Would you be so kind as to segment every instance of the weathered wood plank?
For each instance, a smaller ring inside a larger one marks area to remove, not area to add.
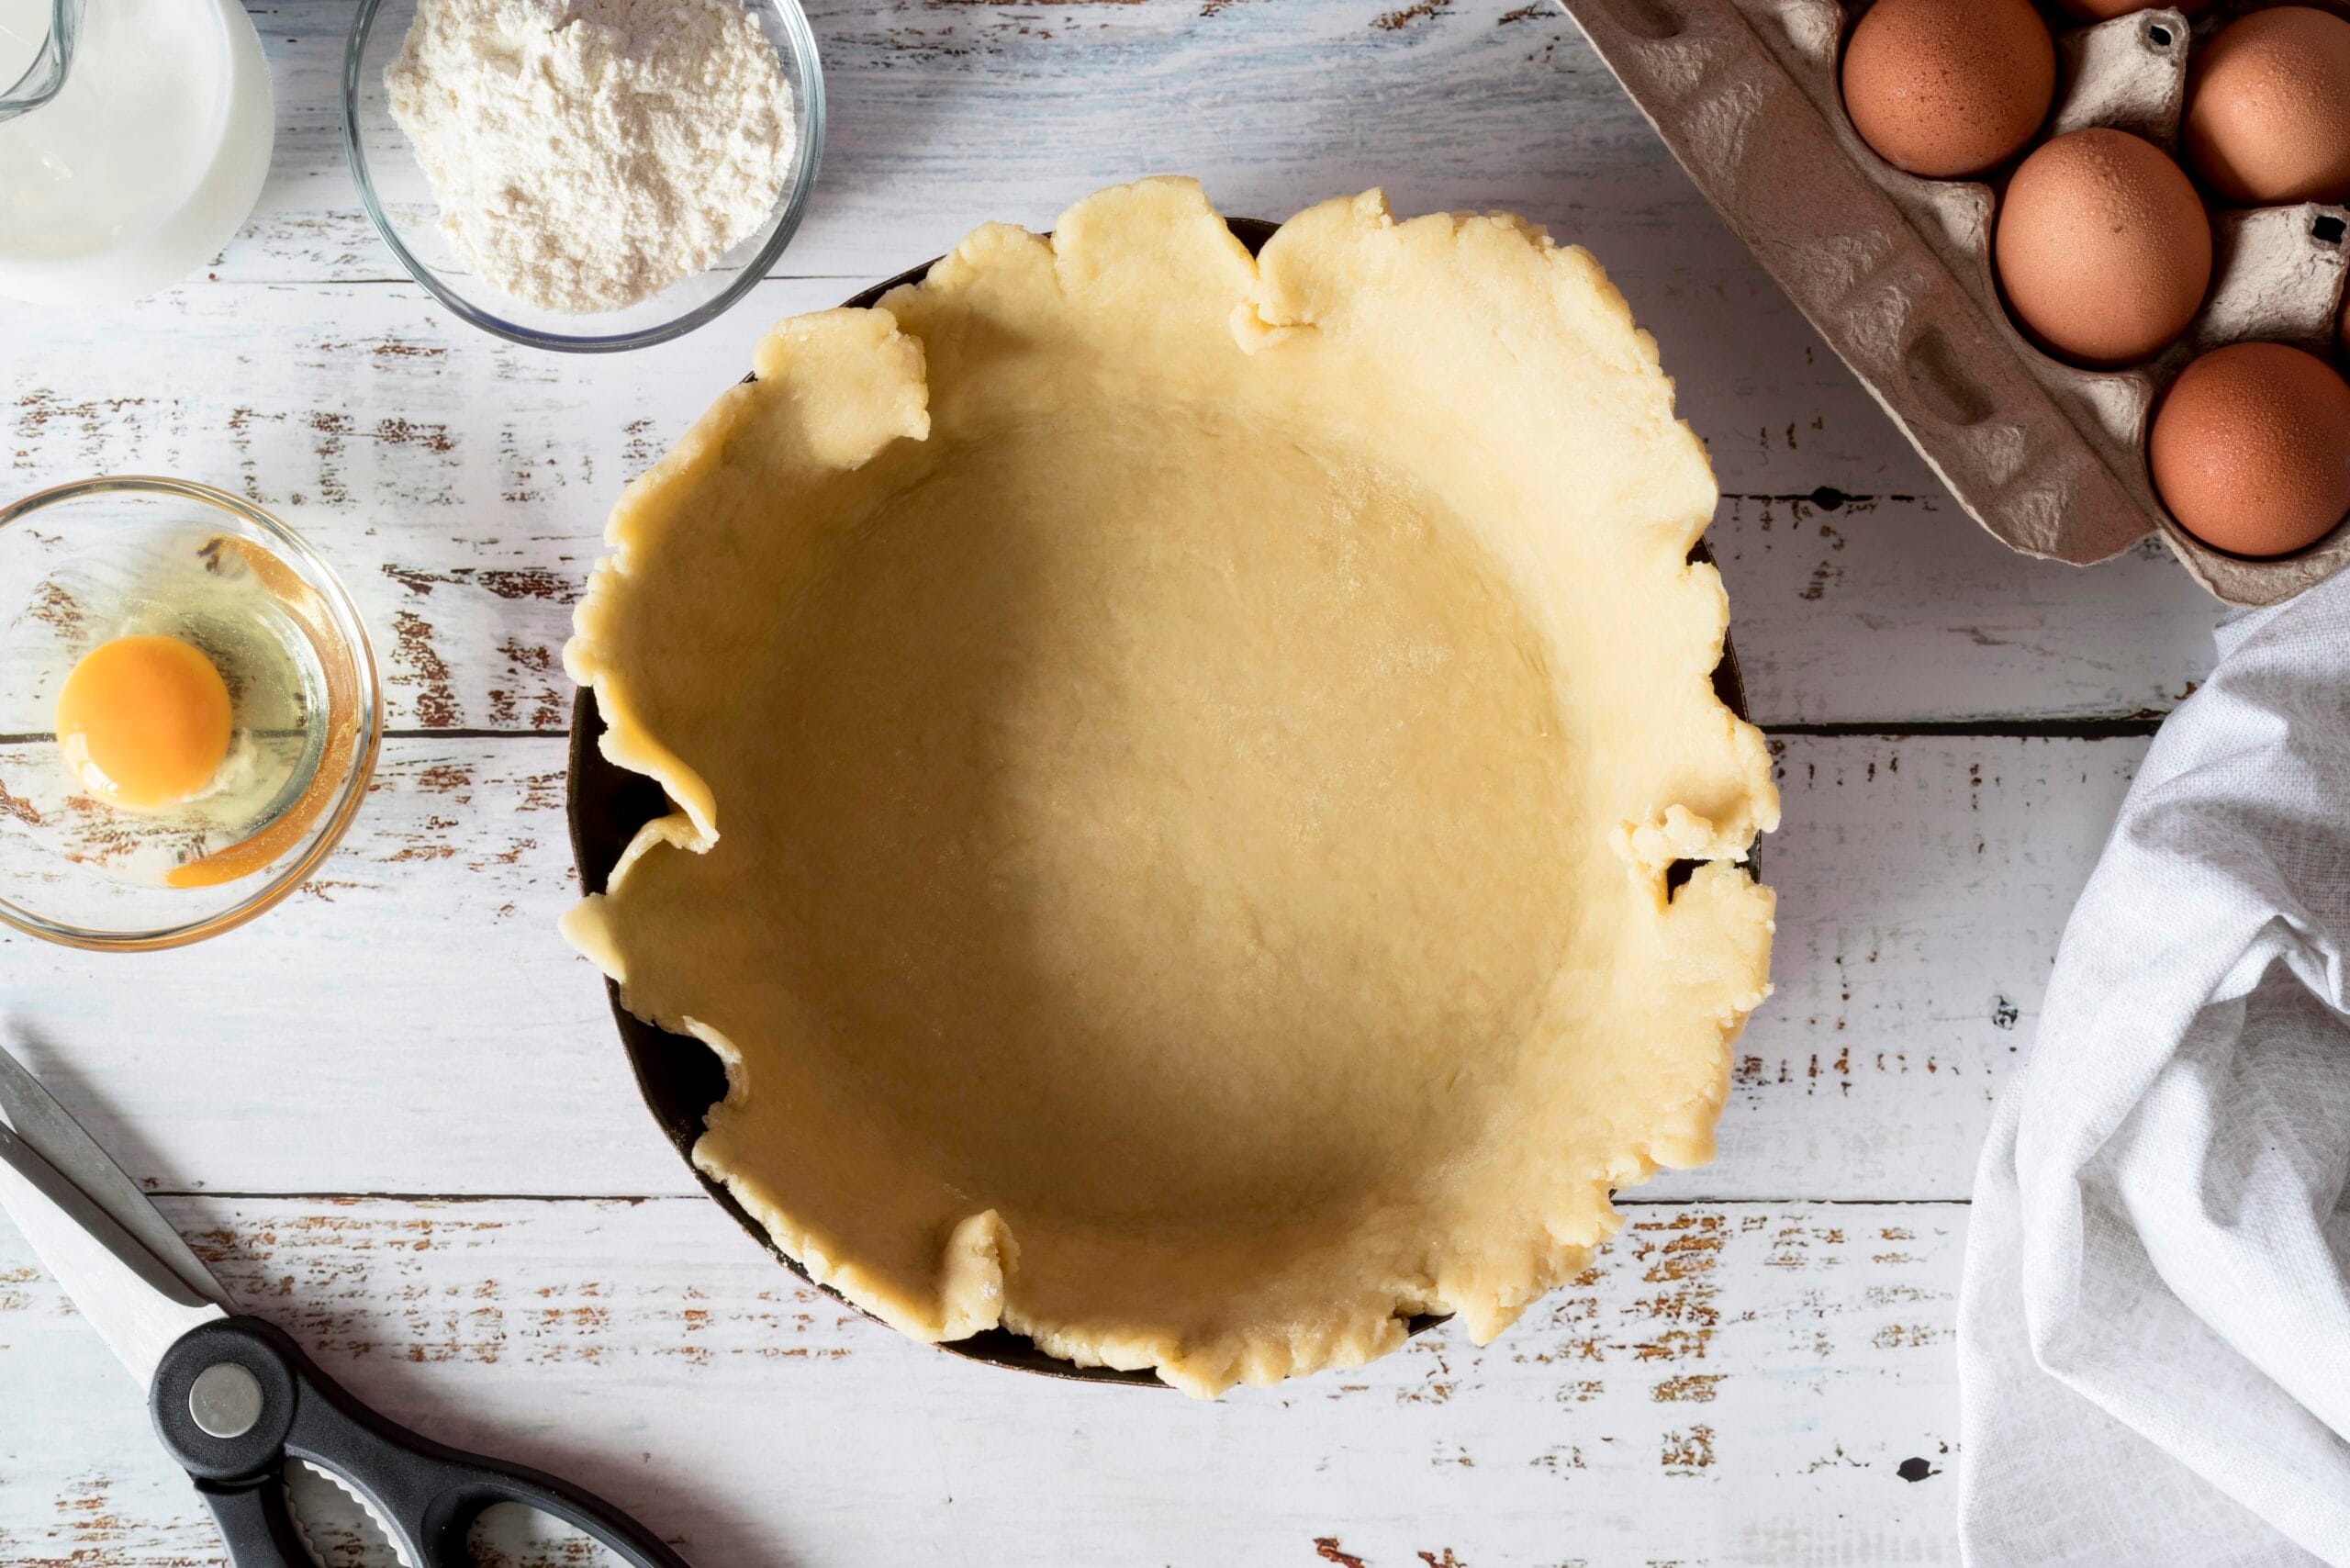
[[[822,185],[781,269],[794,275],[885,274],[949,244],[971,223],[990,218],[1045,225],[1077,194],[1143,174],[1181,169],[1209,174],[1226,209],[1279,218],[1306,201],[1382,182],[1410,209],[1494,205],[1534,213],[1689,271],[1751,266],[1561,11],[1500,0],[1453,0],[1398,12],[1337,0],[1211,5],[1200,0],[982,4],[958,0],[811,0],[805,6],[822,49],[831,117]],[[361,211],[341,144],[340,80],[350,7],[290,1],[252,8],[271,60],[280,129],[273,170],[257,215],[210,271],[228,280],[352,281],[402,275]]]
[[[2165,710],[2206,670],[2213,608],[2157,550],[2083,573],[2014,557],[1970,523],[1698,197],[1561,14],[1515,0],[814,1],[832,89],[832,147],[810,221],[779,272],[722,325],[619,362],[539,356],[471,332],[402,278],[364,222],[341,161],[336,104],[346,6],[298,0],[257,8],[278,90],[280,150],[260,211],[205,278],[129,309],[65,315],[0,305],[0,489],[15,493],[94,470],[179,472],[240,489],[284,514],[343,567],[376,636],[397,726],[517,733],[396,739],[362,824],[320,879],[259,925],[192,951],[124,962],[0,939],[0,1033],[151,1186],[238,1291],[396,1417],[576,1476],[652,1518],[707,1568],[808,1562],[1360,1563],[1381,1568],[1644,1562],[1807,1564],[1952,1562],[1953,1310],[1964,1207],[1811,1200],[1962,1199],[1991,1101],[2033,1019],[2057,933],[2144,743],[1903,735],[1781,737],[1788,827],[1764,852],[1783,901],[1774,996],[1739,1047],[1717,1164],[1651,1185],[1595,1270],[1485,1352],[1441,1334],[1371,1370],[1209,1406],[978,1370],[904,1342],[799,1289],[695,1190],[637,1103],[594,977],[552,930],[572,891],[562,816],[560,642],[610,498],[739,371],[764,320],[827,304],[998,218],[1043,226],[1074,196],[1150,171],[1198,172],[1225,210],[1278,217],[1318,197],[1383,183],[1401,210],[1506,206],[1595,251],[1656,336],[1729,493],[1715,532],[1757,718],[1790,724],[2098,717]],[[48,1568],[218,1563],[218,1546],[118,1369],[0,1225],[0,1562]],[[565,1548],[507,1535],[504,1562],[578,1568]],[[357,1192],[536,1195],[461,1201],[301,1197]],[[346,1531],[329,1560],[369,1561]]]
[[[1772,996],[1734,1048],[1733,1078],[1714,1167],[1663,1177],[1651,1195],[1701,1194],[1774,1195],[1964,1198],[1994,1101],[2033,1025],[2061,932],[2145,748],[2144,740],[1788,737],[1773,742],[1787,824],[1762,848],[1762,870],[1781,896]]]
[[[1729,494],[1715,539],[1729,574],[1758,717],[1784,722],[2101,716],[2165,709],[2208,666],[2212,605],[2157,548],[2087,573],[2018,558],[1980,533],[1677,172],[1625,96],[1555,8],[1473,0],[1387,11],[1343,3],[987,5],[897,0],[878,8],[828,0],[813,15],[827,49],[836,116],[822,193],[785,270],[719,326],[618,363],[541,355],[472,330],[397,274],[357,209],[336,130],[343,6],[290,3],[259,12],[276,77],[282,140],[262,208],[211,275],[137,308],[72,314],[1,304],[7,487],[21,490],[93,471],[173,471],[235,487],[282,513],[345,568],[382,645],[399,725],[529,728],[559,724],[564,688],[548,669],[611,498],[746,364],[750,338],[767,319],[833,303],[867,281],[931,256],[987,218],[1046,225],[1064,203],[1102,184],[1169,167],[1200,173],[1227,209],[1281,216],[1310,201],[1385,180],[1401,211],[1498,205],[1527,212],[1602,256],[1657,337]]]
[[[81,319],[0,305],[0,338],[13,342],[0,430],[8,488],[25,490],[95,471],[180,473],[235,489],[285,518],[343,569],[376,640],[397,726],[559,729],[568,706],[557,655],[610,502],[746,364],[750,337],[764,320],[838,302],[849,283],[805,279],[771,282],[725,324],[615,364],[538,355],[472,331],[409,286],[224,286],[184,290],[124,312]],[[1805,365],[1808,329],[1747,290],[1684,298],[1659,290],[1689,321],[1658,328],[1695,427],[1708,436],[1728,493],[1712,536],[1732,590],[1735,630],[1759,720],[1790,722],[2100,716],[2165,709],[2207,669],[2215,608],[2156,545],[2087,572],[2014,555],[1964,517],[1833,361]]]
[[[1371,1367],[1203,1405],[1151,1391],[1086,1387],[970,1365],[906,1341],[803,1289],[706,1203],[165,1201],[165,1207],[242,1302],[288,1327],[330,1372],[398,1420],[573,1476],[641,1515],[709,1568],[892,1562],[1441,1565],[1950,1563],[1955,1399],[1951,1342],[1965,1211],[1960,1205],[1644,1205],[1591,1270],[1483,1351],[1443,1328]],[[179,1568],[220,1561],[216,1539],[185,1482],[154,1444],[139,1395],[6,1226],[0,1229],[0,1559],[25,1568]],[[510,1557],[551,1568],[577,1559],[545,1550]],[[365,1561],[343,1537],[330,1562]]]
[[[563,809],[563,747],[552,737],[395,741],[354,834],[304,894],[248,929],[192,949],[123,961],[17,940],[0,942],[0,1027],[138,1175],[164,1188],[252,1192],[680,1193],[693,1189],[640,1108],[594,976],[553,930],[572,892]],[[1764,870],[1782,896],[1774,995],[1740,1041],[1718,1162],[1651,1190],[1677,1197],[1963,1198],[1991,1101],[2032,1020],[2059,930],[2144,745],[2143,741],[1796,736],[1778,744],[1787,827],[1764,846]]]

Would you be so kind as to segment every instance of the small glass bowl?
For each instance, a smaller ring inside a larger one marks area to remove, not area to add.
[[[346,153],[364,205],[383,240],[410,274],[456,314],[478,328],[518,343],[555,351],[598,353],[628,350],[673,340],[717,318],[767,275],[795,235],[813,188],[824,142],[825,96],[816,42],[797,0],[743,0],[778,54],[793,95],[797,136],[795,166],[762,226],[706,270],[623,309],[589,314],[547,310],[508,296],[475,273],[458,257],[440,224],[440,208],[409,140],[389,112],[384,72],[398,56],[416,12],[418,0],[361,0],[349,39],[343,72],[343,128]]]
[[[84,949],[135,951],[182,946],[236,927],[286,898],[334,848],[367,791],[384,722],[372,650],[355,608],[330,568],[293,531],[239,498],[202,485],[164,477],[115,476],[64,483],[0,508],[0,925]],[[215,831],[185,825],[178,814],[140,816],[93,802],[67,768],[55,736],[58,689],[80,656],[112,636],[154,631],[250,651],[248,664],[223,663],[237,701],[239,737],[229,763],[245,762],[246,796],[203,807]]]

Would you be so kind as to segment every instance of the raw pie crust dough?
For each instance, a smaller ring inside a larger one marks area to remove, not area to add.
[[[1299,215],[1252,261],[1190,180],[1159,179],[1100,193],[1065,213],[1051,239],[994,224],[873,310],[832,310],[781,322],[756,347],[756,381],[728,391],[617,507],[565,661],[599,694],[609,758],[661,780],[674,804],[565,925],[643,1017],[708,1042],[730,1075],[694,1154],[816,1279],[914,1338],[946,1340],[1001,1324],[1077,1362],[1150,1368],[1196,1395],[1369,1360],[1398,1346],[1409,1315],[1450,1312],[1485,1343],[1619,1226],[1610,1190],[1709,1159],[1732,1036],[1764,993],[1774,898],[1735,863],[1778,816],[1764,744],[1710,689],[1728,616],[1717,572],[1685,563],[1718,493],[1647,336],[1593,259],[1512,217],[1393,218],[1376,191]],[[1664,872],[1676,857],[1707,862],[1669,899]]]

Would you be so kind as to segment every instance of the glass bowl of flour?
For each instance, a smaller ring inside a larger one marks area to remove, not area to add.
[[[716,318],[765,277],[797,230],[812,188],[824,139],[824,93],[815,42],[797,0],[361,0],[345,57],[344,143],[363,202],[386,245],[420,284],[473,325],[519,343],[564,352],[611,352],[668,341]]]

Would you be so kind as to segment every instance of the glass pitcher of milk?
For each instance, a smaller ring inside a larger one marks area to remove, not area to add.
[[[258,37],[239,0],[0,0],[0,295],[43,304],[88,305],[130,301],[171,286],[216,255],[252,210],[267,171],[274,131],[271,87]]]

